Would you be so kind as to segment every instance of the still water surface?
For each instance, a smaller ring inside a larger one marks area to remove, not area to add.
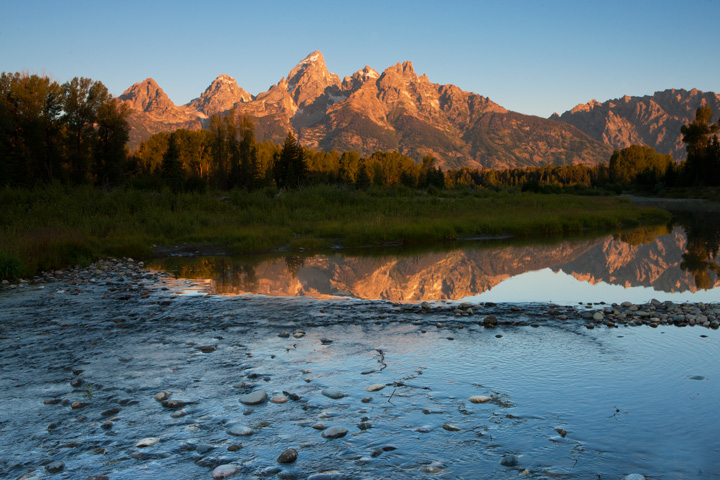
[[[712,302],[720,300],[720,258],[718,252],[720,217],[704,217],[699,222],[649,228],[592,238],[549,241],[537,244],[514,241],[490,242],[461,242],[446,250],[407,251],[402,249],[353,251],[314,255],[277,254],[263,257],[208,257],[192,258],[172,257],[156,262],[156,267],[172,272],[179,278],[198,279],[200,291],[228,295],[249,293],[276,296],[347,297],[398,301],[455,300],[482,302],[552,302],[560,304],[575,304],[579,302],[624,302],[645,303],[653,299],[680,302]]]

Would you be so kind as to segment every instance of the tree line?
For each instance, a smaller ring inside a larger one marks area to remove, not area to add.
[[[48,78],[24,73],[1,73],[0,78],[0,184],[26,187],[57,181],[79,184],[91,183],[99,185],[116,184],[122,179],[127,155],[126,144],[128,140],[129,128],[127,121],[128,109],[110,94],[101,82],[79,77],[60,85]]]
[[[427,155],[418,162],[396,151],[376,152],[366,158],[354,151],[318,151],[301,146],[291,131],[282,145],[256,141],[254,120],[233,111],[211,116],[208,129],[198,131],[180,130],[155,134],[146,140],[131,154],[126,147],[129,131],[127,106],[112,97],[101,82],[78,77],[61,85],[47,77],[18,73],[0,75],[0,185],[28,187],[57,181],[72,184],[91,184],[108,187],[124,184],[144,188],[169,188],[175,191],[243,188],[251,190],[265,187],[294,188],[316,184],[341,184],[364,190],[372,186],[390,187],[400,185],[411,188],[500,188],[551,193],[565,191],[582,192],[590,190],[615,191],[634,189],[660,191],[668,186],[720,186],[720,146],[717,135],[720,123],[713,124],[711,107],[705,105],[697,109],[695,119],[681,130],[687,151],[687,160],[678,165],[670,155],[659,154],[651,147],[635,145],[614,152],[608,162],[594,166],[570,165],[504,169],[482,169],[464,168],[441,171],[432,155]]]

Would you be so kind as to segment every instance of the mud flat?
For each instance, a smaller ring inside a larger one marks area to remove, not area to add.
[[[720,360],[719,305],[665,303],[594,305],[416,303],[247,296],[188,295],[194,286],[126,259],[103,261],[89,268],[48,273],[18,285],[5,284],[0,292],[0,478],[135,479],[182,478],[514,478],[621,478],[634,472],[652,478],[720,478],[720,444],[714,427],[720,393],[716,366]]]

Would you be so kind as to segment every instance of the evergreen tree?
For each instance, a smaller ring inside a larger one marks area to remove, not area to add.
[[[184,177],[182,167],[180,160],[180,151],[175,133],[170,135],[168,142],[168,147],[163,156],[161,171],[163,182],[174,192],[178,192],[183,188]]]
[[[115,99],[110,99],[99,107],[97,113],[97,124],[96,141],[94,146],[95,176],[96,185],[106,186],[119,184],[123,176],[124,164],[127,158],[126,145],[129,138],[130,128],[126,119],[129,112],[129,108]]]
[[[361,163],[358,168],[358,172],[355,183],[355,187],[362,190],[366,190],[370,187],[372,182],[366,166],[364,163]]]
[[[259,174],[259,169],[258,152],[255,139],[255,127],[253,121],[246,115],[241,119],[239,128],[242,138],[239,145],[240,170],[241,178],[241,185],[250,190],[255,189]]]
[[[99,81],[94,82],[88,78],[76,77],[71,81],[62,85],[63,96],[62,101],[63,113],[62,120],[66,127],[67,137],[67,168],[71,180],[76,183],[87,183],[91,178],[91,160],[93,156],[93,148],[98,112],[101,106],[111,101],[112,97],[105,86]]]
[[[278,188],[291,188],[300,186],[305,182],[307,175],[307,168],[304,151],[298,144],[296,138],[290,130],[286,138],[282,149],[275,159],[273,170],[275,181]]]
[[[716,180],[720,180],[720,174],[717,170],[717,165],[720,161],[714,157],[714,152],[711,143],[720,126],[711,124],[712,110],[710,106],[706,104],[697,109],[695,119],[688,125],[683,126],[681,130],[683,141],[686,145],[687,157],[684,168],[687,179],[692,185],[704,185],[709,183],[713,184]]]

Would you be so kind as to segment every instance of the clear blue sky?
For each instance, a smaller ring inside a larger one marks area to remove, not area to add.
[[[485,96],[511,110],[546,117],[594,99],[602,101],[627,95],[645,95],[672,87],[720,92],[720,0],[646,1],[547,0],[441,1],[256,1],[209,2],[187,1],[65,1],[3,0],[0,24],[0,70],[8,72],[23,71],[50,75],[61,83],[79,75],[102,81],[115,96],[146,77],[153,77],[176,104],[183,104],[200,95],[218,74],[232,75],[241,87],[255,95],[269,88],[311,51],[321,50],[330,71],[344,77],[367,65],[381,72],[390,65],[410,59],[419,75],[425,72],[433,83],[450,83]]]

